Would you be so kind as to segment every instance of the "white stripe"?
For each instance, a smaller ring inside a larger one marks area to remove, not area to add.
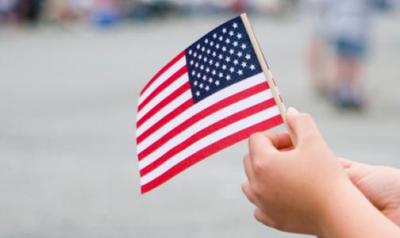
[[[172,158],[141,178],[141,184],[142,186],[150,182],[164,173],[170,169],[177,164],[186,159],[186,158],[209,145],[218,141],[241,130],[248,128],[267,119],[271,118],[279,114],[279,110],[277,106],[275,106],[259,112],[241,120],[227,126],[205,137],[183,150],[179,153],[173,156]]]
[[[160,120],[166,115],[181,105],[189,99],[193,97],[192,96],[190,89],[189,89],[182,94],[178,97],[170,102],[169,104],[165,105],[162,109],[152,116],[141,125],[140,126],[136,131],[136,137],[138,137],[149,128]]]
[[[159,93],[153,98],[138,112],[137,116],[137,120],[140,120],[147,113],[164,99],[175,91],[184,84],[188,82],[189,78],[187,73],[185,73],[177,79],[167,87]]]
[[[173,65],[156,79],[143,93],[140,97],[139,100],[138,104],[141,104],[155,89],[165,81],[172,75],[186,64],[186,58],[184,55],[182,58]]]
[[[259,93],[243,99],[219,110],[198,121],[180,133],[169,140],[164,144],[155,150],[139,162],[139,170],[144,168],[153,162],[157,160],[163,155],[171,149],[187,140],[189,138],[201,130],[225,118],[238,112],[253,106],[257,104],[272,98],[272,93],[268,90],[267,92],[263,91]]]
[[[210,96],[197,103],[170,121],[165,124],[150,136],[137,145],[138,152],[140,152],[151,144],[152,144],[170,131],[174,128],[182,123],[192,116],[209,107],[219,101],[223,99],[245,90],[263,82],[266,83],[264,73],[260,73],[249,78],[241,81],[221,90],[221,91]],[[168,107],[178,107],[175,105],[168,105]]]

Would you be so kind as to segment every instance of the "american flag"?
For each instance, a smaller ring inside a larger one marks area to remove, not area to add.
[[[148,192],[197,162],[233,144],[246,138],[253,133],[267,129],[282,124],[283,120],[276,102],[269,87],[241,17],[237,17],[221,25],[207,34],[180,53],[159,71],[147,84],[141,92],[139,99],[136,126],[137,149],[139,164],[141,189],[142,193]]]

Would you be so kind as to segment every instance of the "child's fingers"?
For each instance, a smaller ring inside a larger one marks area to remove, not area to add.
[[[306,138],[310,136],[311,135],[312,136],[319,135],[319,131],[317,126],[314,121],[310,115],[305,113],[293,112],[293,110],[289,110],[286,116],[288,126],[290,129],[294,134],[296,140],[300,143]]]
[[[258,203],[257,202],[256,197],[252,189],[251,189],[249,181],[245,181],[242,185],[242,191],[250,202],[257,206]]]
[[[343,158],[339,158],[339,160],[346,173],[352,182],[355,184],[363,177],[371,171],[372,166],[365,164],[349,160]]]
[[[350,168],[352,166],[353,162],[353,161],[340,157],[338,158],[341,165],[344,169]]]
[[[264,133],[265,136],[269,138],[273,145],[279,150],[289,148],[293,146],[290,136],[287,132],[280,133],[270,132],[272,131],[268,131]]]
[[[249,144],[250,158],[254,164],[255,160],[258,160],[267,158],[269,157],[267,155],[271,152],[277,151],[277,150],[272,142],[270,138],[261,133],[256,133],[252,135],[251,135],[249,139]]]
[[[249,155],[248,154],[244,156],[243,162],[245,173],[249,181],[253,181],[254,175],[253,169],[251,163]]]
[[[268,216],[268,215],[263,212],[258,208],[257,207],[254,211],[254,215],[255,219],[261,223],[262,223],[267,226],[271,227],[275,227],[276,226],[274,220]]]

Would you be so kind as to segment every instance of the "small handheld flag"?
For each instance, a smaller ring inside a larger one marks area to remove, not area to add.
[[[137,150],[139,165],[141,192],[145,193],[155,188],[190,166],[207,157],[237,142],[247,138],[255,132],[266,130],[283,123],[284,107],[279,96],[271,74],[255,38],[246,15],[242,15],[224,23],[207,34],[181,52],[160,70],[146,85],[141,92],[139,99],[136,126]]]

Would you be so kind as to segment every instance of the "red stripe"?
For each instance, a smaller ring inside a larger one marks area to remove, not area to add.
[[[155,179],[145,185],[141,186],[141,193],[143,194],[155,188],[164,183],[182,171],[198,162],[222,149],[232,145],[235,143],[247,138],[252,134],[256,132],[266,130],[283,123],[281,115],[278,115],[274,117],[242,130],[224,138],[208,146],[193,154],[170,169]]]
[[[158,77],[164,73],[173,65],[183,57],[185,56],[185,51],[182,51],[176,56],[168,63],[154,75],[151,79],[145,86],[142,90],[140,94],[141,95],[146,91],[149,86],[150,88],[150,86]]]
[[[170,139],[189,127],[196,122],[202,119],[215,112],[220,110],[225,107],[241,100],[255,94],[268,89],[268,85],[264,82],[259,84],[228,97],[220,101],[201,111],[189,118],[185,121],[170,131],[154,143],[144,150],[138,155],[139,161],[145,157],[161,146]],[[159,127],[164,124],[163,122]],[[137,143],[139,143],[143,140],[141,140]],[[144,140],[147,136],[143,138]]]
[[[140,135],[141,136],[137,137],[137,144],[139,144],[140,143],[155,131],[159,129],[163,124],[164,126],[166,122],[170,121],[192,106],[193,104],[193,99],[191,98],[176,108],[161,119],[151,127]]]
[[[185,83],[172,93],[165,98],[154,107],[148,112],[140,119],[137,122],[137,128],[138,128],[147,120],[159,111],[168,104],[172,102],[175,99],[190,89],[190,85],[189,82],[185,82]]]
[[[155,161],[144,168],[140,171],[140,175],[143,176],[155,169],[175,155],[188,147],[203,138],[209,135],[218,130],[249,116],[259,112],[275,105],[273,98],[266,101],[262,102],[250,107],[224,118],[197,132],[181,143],[172,148]]]
[[[157,95],[170,85],[176,80],[181,77],[181,76],[187,72],[187,66],[185,65],[177,71],[172,75],[165,81],[154,90],[143,102],[139,104],[138,108],[138,112],[145,106]]]

